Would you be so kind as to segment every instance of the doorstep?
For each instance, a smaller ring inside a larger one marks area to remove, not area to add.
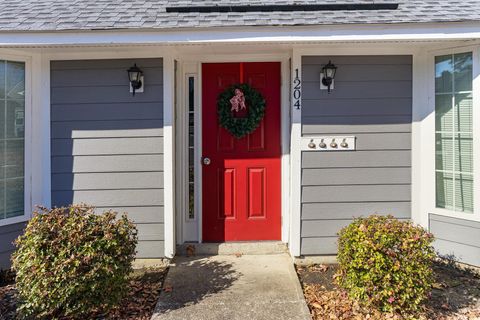
[[[190,255],[192,254],[199,255],[258,255],[281,254],[289,252],[286,244],[280,241],[251,241],[246,242],[235,242],[213,243],[187,243],[177,246],[177,255]]]
[[[293,265],[293,259],[287,254],[271,254],[269,255],[225,255],[209,256],[177,257],[173,260],[157,305],[152,320],[168,320],[172,319],[193,320],[243,320],[247,319],[256,320],[307,320],[311,319],[309,311],[304,298],[303,292]]]

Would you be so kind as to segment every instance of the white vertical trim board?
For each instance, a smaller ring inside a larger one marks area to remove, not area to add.
[[[295,78],[302,79],[302,58],[301,53],[294,49],[292,55],[291,80],[291,116],[291,144],[290,167],[290,175],[291,179],[290,184],[291,211],[290,216],[290,230],[289,251],[293,257],[297,257],[301,255],[301,180],[301,137],[302,133],[301,114],[302,109],[301,100],[301,81],[300,84],[300,97],[295,92]],[[298,107],[294,105],[298,102]]]
[[[422,226],[428,229],[428,210],[425,201],[425,193],[430,191],[429,186],[424,183],[424,178],[428,180],[429,168],[431,164],[428,157],[423,156],[426,149],[430,150],[433,146],[428,143],[428,135],[424,134],[423,124],[431,114],[428,98],[428,78],[429,74],[428,69],[429,60],[426,51],[422,50],[413,54],[412,73],[412,167],[411,213],[413,222]]]
[[[473,82],[472,86],[473,104],[473,131],[474,169],[473,167],[474,173],[474,200],[474,208],[475,216],[480,222],[480,173],[479,175],[480,169],[480,47],[475,47],[473,50]]]
[[[40,105],[36,107],[36,112],[40,113],[42,117],[39,117],[41,123],[37,124],[39,128],[35,131],[41,138],[40,144],[42,147],[42,168],[40,169],[42,178],[41,183],[35,183],[34,186],[41,186],[42,190],[41,198],[38,203],[45,205],[47,207],[51,207],[51,111],[51,80],[50,61],[42,55],[41,64],[40,88],[41,94],[35,99]]]
[[[166,55],[163,57],[164,71],[164,99],[163,103],[164,107],[163,112],[164,151],[164,204],[165,252],[165,257],[172,258],[175,254],[176,245],[175,236],[175,151],[175,131],[174,127],[175,115],[175,61],[172,55]]]
[[[291,58],[285,58],[281,60],[281,144],[282,148],[281,169],[281,192],[282,232],[281,238],[284,243],[289,243],[290,225],[290,184],[291,175],[290,164],[290,125],[291,121],[290,114],[290,89],[291,77],[290,73],[291,67]]]

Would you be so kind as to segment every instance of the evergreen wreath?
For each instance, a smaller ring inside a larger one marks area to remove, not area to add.
[[[228,131],[235,137],[239,139],[255,131],[259,125],[265,114],[266,101],[260,92],[256,90],[247,83],[233,85],[228,88],[219,95],[217,101],[217,110],[220,126],[224,128]],[[233,115],[231,99],[235,97],[237,88],[243,93],[248,114],[246,117],[237,118]]]

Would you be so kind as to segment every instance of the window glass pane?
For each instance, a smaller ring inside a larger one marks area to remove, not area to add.
[[[6,93],[5,95],[6,85],[6,79],[5,75],[6,67],[6,62],[4,61],[0,61],[0,99],[5,99]]]
[[[195,91],[194,93],[195,85],[195,77],[188,77],[188,109],[187,107],[188,113],[188,169],[189,173],[188,180],[188,200],[189,204],[188,215],[188,219],[195,219],[195,204],[194,171],[194,113]]]
[[[471,213],[473,212],[473,179],[472,175],[463,174],[455,175],[455,210],[457,211]]]
[[[437,57],[435,63],[436,70],[435,89],[435,119],[436,123],[435,148],[436,190],[436,207],[462,212],[473,213],[473,153],[473,135],[472,66],[472,52]]]
[[[472,91],[472,75],[473,77],[472,68],[472,53],[462,53],[454,55],[454,87],[455,92]]]
[[[5,61],[0,61],[0,219],[24,215],[24,146],[25,124],[25,68],[24,63]]]
[[[436,133],[436,170],[446,170],[453,171],[453,147],[454,143],[452,134],[444,134]]]
[[[457,134],[455,137],[454,147],[454,151],[455,163],[454,162],[455,171],[459,172],[468,173],[473,173],[473,141],[472,134]]]
[[[446,56],[435,57],[435,93],[447,93],[452,92],[452,84],[453,62],[451,54]]]
[[[442,131],[451,132],[453,128],[453,116],[452,99],[452,95],[448,94],[448,95],[441,94],[443,95],[437,95],[435,100],[436,110],[436,131]]]
[[[12,179],[6,179],[6,196],[5,200],[6,204],[5,205],[6,217],[8,218],[23,215],[24,211],[24,191],[23,193],[24,185],[24,178],[16,178]]]
[[[455,130],[459,132],[473,132],[472,124],[473,118],[473,104],[472,93],[467,93],[463,94],[455,94],[455,118],[456,116],[455,122],[456,126]]]
[[[7,100],[5,118],[6,116],[6,138],[24,138],[24,119],[25,109],[23,100]]]
[[[443,208],[453,210],[454,206],[453,197],[454,192],[453,189],[453,175],[450,173],[440,172],[436,172],[436,207]]]

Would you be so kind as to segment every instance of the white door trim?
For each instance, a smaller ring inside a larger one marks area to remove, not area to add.
[[[281,208],[282,213],[281,240],[285,243],[289,243],[290,225],[290,197],[288,196],[290,192],[290,114],[289,91],[290,53],[284,54],[245,54],[235,55],[231,54],[223,55],[185,55],[176,57],[179,61],[182,71],[177,84],[179,89],[178,93],[179,97],[186,97],[185,87],[179,85],[179,81],[185,81],[185,77],[189,74],[193,74],[192,64],[196,64],[197,87],[196,102],[195,134],[195,175],[195,191],[196,199],[195,204],[196,208],[195,213],[198,231],[198,242],[202,243],[202,190],[201,163],[202,148],[201,144],[202,138],[201,126],[202,94],[202,63],[243,62],[281,62],[281,145],[282,149],[281,164],[282,193]],[[186,238],[183,234],[179,234],[177,238],[177,243],[182,242]],[[182,221],[184,226],[176,230],[186,230],[185,219],[177,219],[178,222]],[[178,212],[178,216],[184,217],[186,213],[185,208],[183,212]],[[187,141],[180,136],[182,135],[177,135],[179,141]],[[183,195],[180,199],[187,199]],[[177,145],[183,149],[185,146]],[[186,165],[182,170],[187,170]],[[184,136],[187,130],[183,130]],[[184,174],[179,176],[187,176]]]
[[[175,127],[174,123],[175,115],[175,61],[173,55],[166,55],[163,57],[164,77],[164,98],[163,121],[164,143],[164,225],[165,257],[172,259],[176,252],[175,239],[175,150]]]

